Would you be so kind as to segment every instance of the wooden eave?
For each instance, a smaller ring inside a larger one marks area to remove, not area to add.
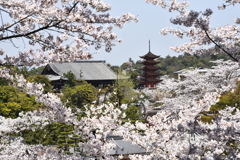
[[[156,59],[154,58],[159,58],[160,56],[155,55],[149,51],[148,53],[143,56],[140,56],[140,58],[144,59],[151,58]]]
[[[154,80],[150,80],[140,81],[140,82],[145,84],[146,83],[152,82],[157,83],[162,81],[160,80],[156,79]]]
[[[160,63],[161,62],[152,61],[148,60],[146,61],[140,62],[140,64],[147,65],[151,64],[149,65],[155,65]]]
[[[149,70],[147,69],[152,70],[158,70],[159,68],[155,66],[146,66],[142,68],[139,69],[144,70]]]
[[[138,76],[144,76],[142,77],[149,76],[160,76],[160,74],[155,72],[152,73],[151,71],[151,73],[147,72],[143,73],[145,74],[141,74]]]

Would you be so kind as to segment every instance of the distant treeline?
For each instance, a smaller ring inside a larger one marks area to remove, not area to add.
[[[172,77],[174,72],[190,67],[203,68],[209,68],[214,65],[214,64],[210,62],[218,59],[222,59],[226,60],[229,58],[224,54],[219,54],[221,53],[214,55],[206,54],[198,55],[194,55],[187,53],[182,54],[184,55],[174,56],[169,56],[169,55],[164,58],[161,57],[155,60],[161,62],[155,66],[161,68],[157,71],[163,75],[168,75]],[[120,66],[122,71],[123,70],[124,70],[130,73],[133,72],[141,73],[140,67],[141,69],[142,65],[139,63],[143,61],[141,60],[136,61],[138,62],[134,62],[130,57],[128,62],[125,62]],[[109,64],[108,64],[116,73],[119,68],[119,66],[112,66]]]

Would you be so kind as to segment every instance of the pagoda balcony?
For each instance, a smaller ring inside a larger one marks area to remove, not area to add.
[[[148,61],[140,62],[140,64],[147,65],[155,65],[159,63],[159,62],[154,61],[150,60],[146,60]]]

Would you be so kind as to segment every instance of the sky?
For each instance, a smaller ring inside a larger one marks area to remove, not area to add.
[[[163,28],[170,27],[174,28],[178,28],[185,29],[180,26],[175,26],[170,23],[170,18],[175,16],[176,14],[168,12],[166,9],[162,9],[160,6],[156,6],[152,4],[146,3],[145,0],[102,0],[105,2],[111,4],[112,8],[109,15],[116,17],[121,15],[125,13],[130,13],[136,15],[139,19],[138,24],[133,21],[129,23],[124,25],[122,29],[115,28],[114,31],[122,41],[122,43],[116,43],[111,52],[107,53],[103,50],[99,53],[93,53],[94,60],[104,60],[112,65],[120,65],[127,61],[131,58],[135,61],[140,60],[139,56],[145,55],[149,50],[149,39],[151,43],[151,53],[164,57],[168,55],[172,56],[176,56],[181,55],[171,50],[170,51],[170,47],[182,44],[188,42],[188,38],[180,39],[172,35],[163,36],[158,32]],[[203,11],[207,8],[211,8],[214,12],[211,19],[211,26],[216,26],[228,24],[234,24],[234,20],[240,11],[239,5],[233,6],[235,7],[230,7],[225,10],[218,10],[217,7],[223,3],[223,0],[214,1],[204,0],[190,0],[190,8],[197,11]]]

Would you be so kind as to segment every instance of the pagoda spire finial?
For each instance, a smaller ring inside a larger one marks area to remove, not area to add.
[[[150,39],[149,41],[149,53],[150,51]]]

